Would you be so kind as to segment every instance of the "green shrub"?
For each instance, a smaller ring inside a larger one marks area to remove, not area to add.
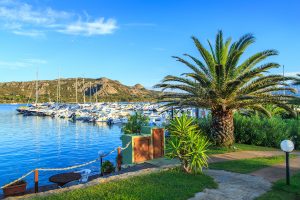
[[[247,117],[239,114],[235,114],[234,118],[235,134],[235,139],[237,143],[251,144],[263,146],[275,147],[279,147],[281,141],[285,139],[290,139],[294,141],[298,149],[299,146],[299,140],[298,136],[299,134],[299,130],[298,121],[294,119],[284,119],[277,117],[268,118],[256,116]]]
[[[300,149],[300,120],[294,119],[283,119],[278,116],[270,118],[255,115],[245,116],[235,112],[234,119],[234,126],[235,142],[238,143],[256,145],[260,146],[275,147],[279,147],[281,141],[285,139],[289,139],[293,141],[296,149]],[[210,137],[210,131],[211,117],[209,116],[206,118],[200,119],[199,122],[200,129]]]
[[[102,164],[102,172],[105,173],[110,173],[115,171],[115,167],[114,167],[113,163],[107,160],[108,161],[104,161]]]
[[[140,133],[141,131],[142,126],[148,125],[149,121],[149,118],[140,113],[136,112],[135,114],[129,117],[128,121],[122,128],[122,129],[125,134],[129,134]]]
[[[295,146],[295,147],[298,151],[300,148],[300,120],[298,119],[299,120],[295,120],[289,119],[291,120],[286,120],[287,124],[287,132],[289,133],[290,139],[294,142]]]
[[[200,130],[207,135],[209,139],[213,142],[213,139],[211,133],[211,125],[212,121],[211,119],[211,115],[206,116],[208,117],[198,119],[198,122]]]
[[[202,167],[208,167],[207,161],[208,157],[206,153],[207,149],[209,145],[208,139],[199,131],[199,127],[194,119],[188,117],[185,114],[180,117],[177,117],[170,122],[168,129],[170,133],[169,148],[167,156],[171,158],[179,158],[181,165],[182,169],[186,172],[191,173],[197,173],[202,172]]]

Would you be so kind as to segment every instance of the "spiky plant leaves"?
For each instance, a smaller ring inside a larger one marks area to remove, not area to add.
[[[208,166],[207,159],[208,161],[208,157],[206,153],[209,142],[207,138],[200,132],[196,121],[192,118],[188,117],[185,113],[181,117],[177,117],[172,120],[171,121],[168,127],[170,134],[170,146],[169,153],[166,155],[171,158],[178,158],[181,162],[182,168],[185,172],[190,173],[197,173],[202,172],[202,168]]]

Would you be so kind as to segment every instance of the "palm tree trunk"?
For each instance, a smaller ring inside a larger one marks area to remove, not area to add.
[[[225,110],[227,111],[221,110],[212,110],[212,135],[215,141],[217,146],[229,146],[233,145],[234,141],[234,129],[233,118],[233,114],[232,110]]]

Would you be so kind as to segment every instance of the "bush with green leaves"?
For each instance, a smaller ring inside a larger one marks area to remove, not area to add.
[[[243,114],[235,113],[234,118],[234,126],[235,142],[238,143],[256,145],[261,146],[274,147],[278,148],[282,140],[287,139],[292,140],[295,144],[295,149],[300,149],[300,120],[294,119],[284,119],[279,116],[275,116],[270,118],[259,115],[251,115],[247,116]],[[205,134],[211,138],[210,123],[211,125],[211,115],[206,118],[199,119],[199,124],[200,128]]]
[[[167,127],[170,133],[169,147],[167,156],[171,158],[179,158],[183,170],[188,173],[197,173],[202,172],[202,168],[208,166],[207,160],[208,158],[207,154],[206,154],[209,143],[208,139],[200,132],[199,127],[196,122],[195,119],[191,118],[184,114],[180,117],[174,118]]]
[[[102,172],[105,173],[110,173],[115,171],[115,167],[114,167],[113,163],[107,160],[108,161],[104,161],[102,164]]]
[[[126,134],[130,134],[141,133],[141,128],[149,124],[149,117],[146,116],[140,113],[136,112],[135,114],[130,116],[127,123],[122,127],[123,132]]]
[[[300,120],[287,120],[287,130],[289,134],[290,138],[294,143],[295,144],[295,148],[298,150],[300,150]]]
[[[279,147],[281,141],[285,139],[290,139],[294,141],[296,148],[300,148],[300,140],[299,136],[300,132],[299,120],[293,119],[283,119],[279,117],[273,117],[271,118],[255,116],[248,117],[240,115],[241,114],[236,114],[234,118],[236,142],[240,143],[249,144],[259,145],[260,146]]]
[[[247,144],[252,144],[262,146],[278,147],[278,146],[283,139],[287,139],[289,136],[285,129],[286,127],[285,123],[282,119],[278,118],[265,118],[257,116],[253,116],[249,117],[243,116],[236,114],[234,119],[235,129],[236,142]]]

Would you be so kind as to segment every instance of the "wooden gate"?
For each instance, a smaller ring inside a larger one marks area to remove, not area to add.
[[[164,155],[164,130],[162,129],[153,129],[152,139],[153,141],[153,158],[157,158],[165,156]]]
[[[134,138],[134,162],[139,163],[137,162],[141,162],[152,159],[151,158],[150,153],[152,152],[150,150],[151,146],[151,137],[143,137],[139,138]]]

